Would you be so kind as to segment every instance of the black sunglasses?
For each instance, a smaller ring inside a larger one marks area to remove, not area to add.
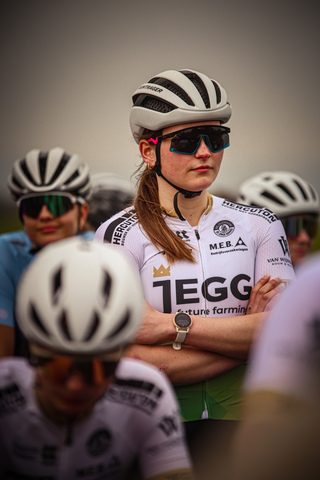
[[[90,359],[76,358],[63,355],[59,355],[51,357],[46,357],[35,355],[30,353],[28,358],[31,366],[43,368],[47,377],[52,381],[60,384],[65,382],[70,376],[76,372],[79,373],[85,382],[90,385],[95,384],[101,384],[107,379],[114,375],[119,361],[104,361],[96,357]]]
[[[59,192],[55,193],[53,192],[49,194],[48,193],[38,194],[28,194],[20,197],[17,204],[20,210],[20,215],[25,215],[32,218],[36,218],[38,217],[43,206],[46,205],[51,213],[54,217],[58,217],[64,214],[73,209],[74,204],[78,203],[82,204],[85,203],[84,199],[80,197],[76,197],[68,193],[63,193]]]
[[[191,155],[197,152],[200,145],[202,138],[204,138],[206,144],[214,154],[230,146],[229,139],[230,128],[217,125],[204,125],[202,126],[198,126],[187,128],[164,135],[153,138],[149,138],[148,141],[157,144],[159,140],[162,140],[168,138],[172,138],[170,149],[173,152]]]
[[[314,238],[317,233],[319,223],[318,218],[292,217],[287,217],[281,219],[283,225],[286,233],[289,238],[297,237],[303,229],[307,233],[310,238]]]

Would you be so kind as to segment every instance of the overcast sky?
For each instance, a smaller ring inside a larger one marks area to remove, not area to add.
[[[227,149],[215,188],[235,190],[244,179],[263,170],[291,170],[309,180],[320,193],[319,153],[320,149],[320,53],[319,2],[270,0],[266,2],[231,0],[224,2],[209,0],[110,1],[106,0],[6,0],[2,3],[1,40],[1,125],[0,202],[10,201],[5,181],[14,160],[33,148],[47,150],[55,146],[62,146],[70,153],[77,152],[87,161],[92,171],[112,170],[128,178],[140,162],[137,146],[132,139],[128,121],[131,105],[131,95],[136,88],[162,70],[188,68],[198,70],[219,81],[226,88],[233,110],[231,122],[231,147]]]

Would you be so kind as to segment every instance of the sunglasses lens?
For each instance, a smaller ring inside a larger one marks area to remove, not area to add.
[[[54,217],[60,216],[68,212],[73,208],[73,204],[71,200],[68,196],[64,195],[45,195],[41,196],[37,196],[26,198],[21,201],[20,208],[21,214],[34,218],[38,217],[43,206],[46,205]]]
[[[211,150],[213,152],[217,152],[229,146],[229,140],[228,129],[218,126],[216,127],[211,126],[207,127],[196,127],[184,130],[174,136],[171,142],[170,151],[186,154],[194,154],[200,146],[201,140],[203,137],[207,145]]]
[[[318,227],[318,220],[310,218],[297,217],[295,218],[287,218],[282,221],[285,230],[288,237],[291,238],[297,237],[303,229],[307,233],[310,238],[314,238],[317,233]]]
[[[79,373],[85,382],[85,383],[98,385],[104,383],[110,376],[114,375],[118,362],[105,362],[96,358],[89,360],[77,360],[71,357],[65,356],[59,356],[47,358],[31,355],[29,359],[31,365],[42,368],[47,378],[49,378],[52,382],[60,384],[66,381],[73,373]]]

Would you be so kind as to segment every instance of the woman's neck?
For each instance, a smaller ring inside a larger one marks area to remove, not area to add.
[[[179,193],[177,199],[178,203],[178,207],[182,215],[188,222],[192,226],[198,225],[200,218],[207,208],[208,206],[208,196],[206,188],[200,195],[192,198],[185,198],[183,194]],[[174,211],[174,197],[178,191],[170,187],[170,189],[162,189],[159,193],[159,198],[161,206],[167,213]]]

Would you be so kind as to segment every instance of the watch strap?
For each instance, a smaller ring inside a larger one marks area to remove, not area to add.
[[[189,328],[184,330],[176,328],[177,332],[177,335],[175,340],[173,343],[173,348],[176,350],[180,350],[181,348],[181,342],[182,344],[185,340],[186,336],[189,331]]]

